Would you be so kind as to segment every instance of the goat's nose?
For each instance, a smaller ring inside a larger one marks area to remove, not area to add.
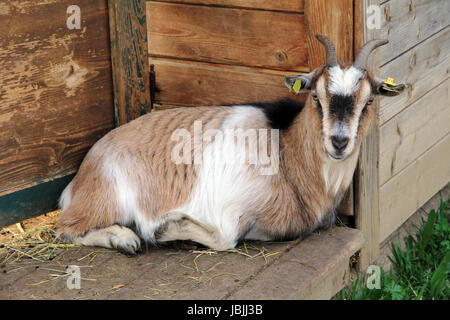
[[[345,136],[332,136],[331,139],[332,144],[334,148],[338,151],[343,151],[346,147],[349,141],[349,138]]]

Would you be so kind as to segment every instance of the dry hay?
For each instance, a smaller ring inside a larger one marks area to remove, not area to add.
[[[192,254],[184,257],[178,261],[181,266],[191,271],[184,274],[184,276],[189,280],[180,284],[182,285],[189,284],[191,287],[195,287],[205,283],[211,286],[215,279],[223,277],[229,277],[241,280],[242,275],[228,271],[219,271],[219,266],[225,267],[227,270],[226,262],[222,261],[223,255],[229,253],[241,256],[246,260],[264,259],[264,265],[269,262],[268,258],[280,254],[282,251],[270,251],[263,246],[261,242],[255,241],[247,241],[242,243],[234,249],[219,251],[207,248],[198,250],[188,250]],[[211,256],[218,258],[208,266],[201,268],[199,263],[202,256]],[[185,261],[187,257],[192,257],[193,254],[194,256],[190,262]]]
[[[0,240],[0,265],[12,264],[25,259],[29,259],[41,262],[51,261],[63,251],[70,248],[79,248],[79,245],[59,243],[56,239],[55,230],[55,221],[60,212],[53,212],[46,215],[47,219],[42,223],[35,226],[31,225],[29,228],[23,227],[22,223],[0,229],[0,233],[2,237]],[[25,220],[24,225],[28,224]]]
[[[21,223],[0,229],[0,265],[12,264],[25,259],[43,262],[51,261],[67,249],[76,248],[80,248],[80,245],[59,243],[56,239],[55,227],[60,211],[55,211],[39,217],[26,220]],[[244,242],[235,248],[222,251],[218,251],[211,249],[198,249],[197,245],[185,241],[182,246],[184,250],[194,254],[191,267],[180,262],[181,266],[197,273],[202,273],[212,271],[219,263],[209,270],[200,270],[197,262],[200,257],[204,255],[217,255],[220,253],[232,253],[243,256],[249,259],[253,259],[262,258],[267,264],[267,258],[279,254],[279,251],[271,252],[264,247],[261,242]]]

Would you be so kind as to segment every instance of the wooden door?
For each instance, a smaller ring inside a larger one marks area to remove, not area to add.
[[[234,0],[227,1],[219,0],[172,0],[168,1],[147,1],[147,20],[149,63],[154,69],[154,81],[158,89],[154,94],[153,106],[156,110],[173,107],[242,103],[258,101],[268,101],[289,96],[294,98],[283,84],[284,76],[290,73],[306,72],[323,63],[325,59],[323,47],[313,36],[317,33],[324,33],[335,41],[341,60],[351,60],[353,56],[353,0],[337,1],[285,0],[281,1],[259,0],[250,1]]]
[[[56,207],[57,200],[61,192],[73,176],[90,146],[114,126],[108,18],[107,0],[54,0],[14,1],[0,0],[0,227],[31,216],[44,213]],[[78,10],[80,15],[79,29],[74,16]]]

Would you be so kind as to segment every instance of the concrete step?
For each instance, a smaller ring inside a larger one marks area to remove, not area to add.
[[[330,230],[313,234],[301,241],[268,243],[260,242],[248,242],[229,252],[220,252],[196,248],[186,248],[186,243],[157,248],[151,247],[145,252],[133,257],[128,257],[111,250],[101,248],[85,247],[67,250],[51,261],[43,262],[27,259],[0,267],[0,299],[7,299],[329,299],[345,285],[349,278],[349,259],[360,249],[364,242],[363,236],[359,230],[340,227],[336,227]],[[67,277],[52,277],[59,269],[63,275],[66,265],[79,265],[81,272],[81,289],[67,289]],[[0,262],[3,254],[0,250]]]

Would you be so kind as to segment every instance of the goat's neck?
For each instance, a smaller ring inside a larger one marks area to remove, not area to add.
[[[291,127],[280,135],[280,139],[282,151],[281,155],[281,169],[293,188],[297,188],[299,193],[304,193],[306,189],[310,193],[314,193],[321,196],[311,197],[326,205],[326,207],[333,206],[338,202],[349,185],[351,181],[356,164],[359,150],[359,145],[355,147],[354,152],[347,159],[340,161],[333,160],[324,152],[321,134],[321,120],[319,115],[312,104],[309,98],[304,108],[294,121]]]
[[[319,116],[308,100],[307,104],[288,129],[280,134],[281,154],[281,166],[282,170],[286,170],[286,175],[291,177],[295,185],[301,186],[306,183],[316,183],[318,188],[323,182],[321,178],[321,165],[324,152],[322,148],[321,137],[321,125]]]
[[[273,184],[268,202],[270,205],[260,218],[261,228],[270,234],[281,237],[292,236],[297,236],[320,225],[330,225],[330,217],[334,217],[334,209],[343,193],[344,184],[351,180],[354,171],[345,179],[345,183],[340,183],[339,194],[335,194],[330,185],[334,186],[337,184],[331,184],[324,169],[328,163],[332,165],[328,171],[334,179],[336,168],[340,170],[339,165],[346,164],[347,159],[339,162],[332,162],[324,152],[321,136],[321,121],[320,116],[309,101],[288,129],[280,132],[280,161],[279,174],[272,176]]]

